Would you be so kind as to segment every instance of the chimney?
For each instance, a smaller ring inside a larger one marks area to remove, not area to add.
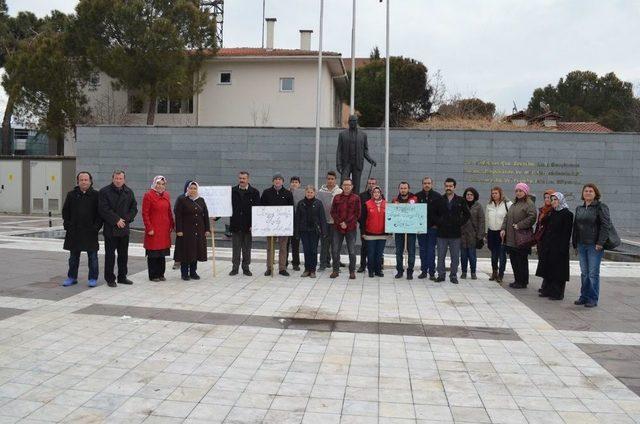
[[[270,50],[274,49],[274,32],[275,22],[278,20],[275,18],[266,18],[267,25],[266,44],[266,48]]]
[[[311,49],[311,36],[313,32],[313,30],[300,30],[300,49],[303,50],[310,51]]]

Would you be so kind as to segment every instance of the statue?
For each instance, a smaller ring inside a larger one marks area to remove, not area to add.
[[[360,181],[365,159],[375,168],[376,162],[369,156],[367,136],[365,132],[358,129],[358,121],[356,115],[349,115],[349,128],[344,130],[339,134],[336,158],[338,172],[341,174],[341,182],[350,178],[353,182],[353,192],[359,195]]]

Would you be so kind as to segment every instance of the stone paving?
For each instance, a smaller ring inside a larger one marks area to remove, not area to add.
[[[384,278],[348,280],[344,274],[332,281],[325,272],[316,279],[293,277],[263,277],[264,263],[253,263],[254,277],[228,277],[230,251],[219,248],[215,279],[210,262],[198,266],[202,280],[185,282],[168,265],[166,282],[148,282],[141,247],[135,244],[130,250],[133,285],[110,288],[103,284],[87,291],[83,278],[78,286],[64,290],[54,285],[66,273],[66,255],[59,240],[15,236],[48,225],[48,221],[22,217],[0,217],[0,378],[0,422],[243,423],[485,423],[640,423],[638,299],[638,264],[603,264],[601,305],[592,312],[572,305],[576,282],[570,282],[565,301],[555,303],[535,296],[540,280],[533,278],[529,290],[510,290],[487,280],[488,261],[481,260],[478,281],[464,280],[458,285],[393,279],[391,256]],[[255,252],[256,259],[264,259],[264,253]],[[572,275],[576,276],[577,264],[572,264]]]

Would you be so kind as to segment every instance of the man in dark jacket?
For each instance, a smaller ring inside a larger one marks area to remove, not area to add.
[[[62,210],[63,224],[66,231],[64,245],[64,249],[70,251],[69,266],[67,277],[63,283],[65,287],[77,284],[80,255],[83,250],[87,252],[89,268],[88,287],[96,287],[99,271],[98,258],[97,253],[99,249],[98,234],[102,225],[102,221],[98,212],[98,193],[93,187],[92,175],[84,170],[77,175],[77,186],[67,194]]]
[[[438,229],[437,239],[438,261],[437,270],[438,276],[435,282],[441,282],[445,281],[445,259],[448,248],[451,257],[450,272],[450,281],[454,284],[458,284],[457,271],[460,255],[460,249],[461,227],[467,222],[470,217],[470,213],[467,205],[465,199],[455,194],[456,182],[454,178],[447,178],[444,183],[445,195],[436,201],[433,208],[434,222]]]
[[[272,177],[273,186],[264,190],[262,194],[261,201],[261,206],[293,206],[293,194],[283,186],[284,182],[284,177],[278,173]],[[278,259],[279,269],[279,274],[285,276],[291,275],[286,270],[288,236],[279,236],[278,241],[279,255]],[[272,266],[270,258],[275,254],[273,244],[267,243],[267,269],[264,275],[269,277],[272,273]]]
[[[252,274],[249,268],[251,261],[251,249],[252,245],[251,224],[252,215],[251,208],[260,204],[260,192],[249,184],[250,176],[247,171],[241,171],[238,175],[238,185],[232,188],[232,215],[230,219],[230,230],[232,234],[232,269],[229,275],[237,275],[239,270],[241,255],[242,253],[242,266],[243,274],[250,277]]]
[[[342,186],[342,193],[334,197],[331,209],[331,215],[334,221],[334,228],[332,248],[333,264],[333,271],[329,278],[335,278],[339,275],[340,261],[340,254],[343,241],[346,239],[347,248],[349,257],[349,279],[355,279],[356,262],[355,245],[358,224],[362,211],[359,196],[353,193],[353,182],[349,179],[344,179]]]
[[[103,234],[105,241],[105,267],[104,276],[109,287],[116,287],[117,283],[124,284],[134,284],[127,277],[128,248],[129,242],[129,224],[133,222],[138,211],[137,204],[133,191],[125,183],[125,172],[117,169],[112,175],[112,183],[102,188],[99,193],[99,213],[104,222]],[[116,258],[115,254],[117,250],[118,275],[116,284],[116,277],[114,273],[114,267]]]
[[[416,194],[419,203],[427,203],[427,227],[428,229],[426,234],[418,234],[418,240],[421,265],[421,274],[417,277],[422,280],[428,276],[430,280],[435,281],[435,277],[436,267],[435,263],[437,238],[437,227],[434,218],[434,209],[436,201],[442,197],[439,193],[433,190],[433,180],[429,177],[424,177],[422,181],[422,190]]]
[[[361,243],[360,256],[360,265],[357,271],[358,273],[362,273],[365,271],[367,262],[367,251],[366,244],[363,238],[364,234],[364,229],[365,223],[363,217],[364,215],[365,203],[372,198],[371,191],[373,187],[377,186],[377,179],[374,177],[370,177],[367,181],[367,190],[359,194],[361,202],[362,211],[360,220],[359,224],[360,232]]]

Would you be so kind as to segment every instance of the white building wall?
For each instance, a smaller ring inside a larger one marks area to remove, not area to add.
[[[289,60],[281,60],[248,62],[214,60],[203,65],[203,71],[207,72],[207,83],[198,97],[198,126],[263,126],[286,127],[315,127],[317,71],[317,62],[310,60]],[[334,126],[334,115],[333,82],[328,66],[323,66],[323,94],[320,121],[322,127]],[[294,92],[280,92],[280,80],[284,77],[295,77]],[[232,84],[226,85],[218,84],[220,71],[232,71]]]

